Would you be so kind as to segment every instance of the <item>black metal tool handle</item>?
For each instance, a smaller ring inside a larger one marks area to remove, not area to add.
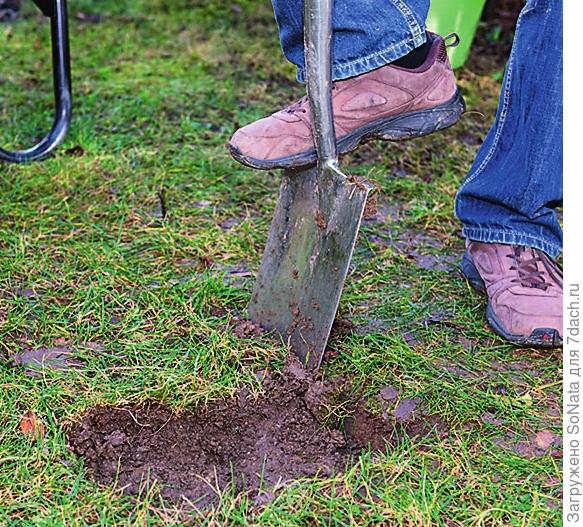
[[[70,126],[72,107],[70,64],[67,7],[66,0],[34,0],[45,15],[50,17],[51,23],[51,31],[53,78],[55,102],[55,118],[50,132],[39,142],[34,146],[26,150],[18,151],[10,151],[0,148],[0,161],[19,163],[41,160],[51,153],[64,139]]]
[[[335,135],[331,94],[331,64],[332,16],[333,0],[305,0],[304,31],[307,78],[307,87],[311,110],[315,145],[318,155],[318,163],[322,166],[326,165],[335,167],[338,162],[337,149]]]

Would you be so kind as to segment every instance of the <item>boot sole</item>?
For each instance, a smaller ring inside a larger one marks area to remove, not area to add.
[[[489,324],[495,333],[514,344],[521,346],[547,349],[562,347],[563,340],[558,331],[553,328],[536,328],[529,336],[517,335],[508,332],[500,320],[493,311],[490,301],[488,301],[486,312],[486,317]],[[460,269],[462,274],[470,284],[478,291],[484,293],[486,292],[485,284],[471,259],[466,253],[462,258],[460,265]]]
[[[344,154],[354,150],[360,145],[376,139],[392,141],[401,141],[421,137],[448,128],[458,122],[466,108],[464,100],[458,88],[454,97],[445,103],[429,109],[399,115],[373,122],[356,130],[337,141],[337,145],[339,154]],[[300,168],[316,164],[317,156],[315,149],[302,153],[273,160],[262,160],[247,156],[234,146],[229,143],[228,147],[232,156],[241,163],[252,168],[267,170],[272,169],[279,169]]]

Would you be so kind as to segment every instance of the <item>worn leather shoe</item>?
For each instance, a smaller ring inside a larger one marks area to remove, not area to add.
[[[447,56],[445,42],[441,36],[429,34],[432,43],[425,62],[416,69],[409,69],[391,64],[353,78],[333,83],[332,95],[335,129],[339,154],[354,150],[359,144],[373,139],[400,140],[422,136],[450,126],[457,122],[465,109],[464,101],[457,87],[453,71]],[[317,158],[312,135],[311,113],[308,100],[305,98],[272,115],[241,128],[232,137],[228,146],[233,158],[248,166],[259,169],[294,168],[314,164]]]
[[[560,347],[562,343],[563,318],[562,272],[557,263],[544,252],[530,247],[469,241],[461,263],[461,271],[474,288],[486,292],[488,297],[487,320],[496,333],[514,343],[525,346],[548,348]]]

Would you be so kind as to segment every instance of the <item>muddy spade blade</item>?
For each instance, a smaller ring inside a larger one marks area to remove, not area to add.
[[[308,367],[316,368],[320,365],[338,306],[341,293],[348,270],[368,194],[372,187],[368,182],[347,176],[340,171],[337,158],[331,99],[331,61],[330,57],[332,0],[311,0],[305,2],[305,41],[308,88],[318,159],[317,167],[304,170],[284,172],[278,201],[249,310],[251,318],[265,327],[279,332],[290,344],[293,350]]]

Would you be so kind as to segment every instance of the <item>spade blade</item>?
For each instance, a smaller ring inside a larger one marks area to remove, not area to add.
[[[342,290],[349,267],[368,193],[372,187],[365,181],[346,176],[334,168],[314,168],[308,170],[284,172],[274,217],[249,309],[250,317],[261,325],[282,335],[302,362],[311,368],[319,368],[336,313]]]

